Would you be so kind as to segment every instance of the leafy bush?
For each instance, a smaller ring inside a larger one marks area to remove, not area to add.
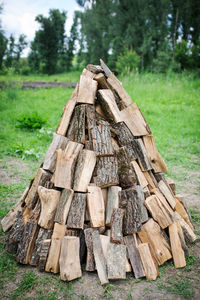
[[[140,58],[135,51],[131,50],[133,49],[129,50],[128,48],[126,48],[123,54],[119,55],[117,59],[116,66],[116,68],[117,72],[123,75],[131,73],[136,72],[140,62]]]
[[[22,66],[20,70],[20,74],[23,75],[29,75],[31,71],[30,67],[28,66]]]
[[[43,154],[37,150],[33,148],[28,147],[27,145],[22,144],[18,144],[13,146],[12,146],[11,150],[8,153],[8,155],[14,156],[22,158],[22,160],[27,159],[37,160],[40,159]]]
[[[33,113],[29,115],[25,114],[22,114],[17,120],[18,123],[16,125],[17,128],[21,128],[33,130],[36,129],[40,129],[45,124],[47,120],[41,117],[37,112],[33,112]]]

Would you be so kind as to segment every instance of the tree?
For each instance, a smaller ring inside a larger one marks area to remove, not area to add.
[[[5,55],[7,44],[7,39],[4,34],[4,31],[2,30],[1,21],[0,19],[0,69],[2,69],[3,59]],[[0,4],[0,14],[1,14],[3,9],[2,4]]]

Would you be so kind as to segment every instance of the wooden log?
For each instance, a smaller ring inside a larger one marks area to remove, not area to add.
[[[88,77],[92,79],[95,77],[95,74],[88,70],[89,69],[84,68],[82,72],[82,75]]]
[[[99,157],[97,160],[97,185],[102,188],[105,188],[114,185],[118,185],[119,181],[118,172],[118,163],[116,157]]]
[[[178,199],[177,197],[174,198],[176,202],[175,208],[174,208],[175,210],[184,220],[190,227],[193,231],[194,229],[194,227],[190,220],[189,216],[186,210],[183,205]]]
[[[87,67],[88,70],[93,73],[98,74],[104,71],[103,70],[101,67],[101,66],[98,65],[88,64]]]
[[[141,258],[145,273],[146,278],[149,280],[156,280],[156,279],[159,274],[158,268],[156,263],[151,254],[151,252],[148,243],[143,243],[139,245],[138,246],[138,250]]]
[[[12,227],[8,233],[8,236],[6,240],[6,244],[5,246],[6,250],[15,254],[17,253],[18,243],[20,242],[23,235],[24,229],[23,219],[23,215],[22,211],[18,211],[17,215]]]
[[[45,268],[45,271],[48,272],[58,273],[60,269],[59,268],[59,261],[60,253],[62,238],[64,237],[66,229],[66,225],[55,223],[54,226],[53,234],[51,240],[51,245],[49,251],[49,253]]]
[[[86,204],[86,200],[87,194],[79,193],[75,193],[72,200],[68,216],[67,221],[67,227],[70,228],[79,229],[83,229],[84,227],[84,220]]]
[[[66,224],[66,222],[70,208],[72,200],[74,193],[74,191],[70,189],[64,189],[61,193],[60,199],[56,210],[56,214],[54,220],[54,222],[61,224]]]
[[[45,269],[45,267],[49,251],[49,250],[51,243],[51,239],[45,239],[47,240],[43,240],[41,244],[41,248],[39,256],[39,264],[38,262],[39,269],[40,271],[44,271]]]
[[[134,136],[143,136],[151,134],[151,131],[144,117],[141,112],[136,103],[132,104],[129,104],[129,106],[123,109],[120,113],[121,119],[127,126],[130,130]],[[109,81],[108,79],[108,83],[110,83]]]
[[[87,191],[87,187],[91,179],[94,169],[96,162],[96,155],[94,151],[92,151],[84,149],[84,150],[81,151],[78,157],[77,163],[74,176],[74,182],[73,187],[74,191],[79,192],[85,192]]]
[[[107,204],[108,194],[108,188],[105,188],[101,189],[104,201],[104,206],[106,209]]]
[[[167,210],[168,215],[172,216],[174,215],[174,211],[170,206],[166,200],[166,199],[163,195],[158,188],[154,188],[156,189],[152,189],[152,194],[153,192],[165,208],[166,212]]]
[[[163,229],[167,228],[172,222],[171,216],[165,208],[165,207],[154,194],[145,200],[145,204],[147,208],[150,212],[155,221],[157,221],[161,227]]]
[[[147,155],[147,153],[142,140],[141,138],[137,138],[139,139],[134,139],[131,144],[132,144],[132,148],[133,148],[137,158],[142,171],[148,171],[152,169],[152,168],[151,164]]]
[[[49,230],[41,228],[40,227],[39,231],[35,244],[35,245],[32,256],[30,261],[30,265],[37,266],[39,263],[40,257],[43,241],[46,240],[50,239],[52,234],[52,230]]]
[[[147,187],[148,183],[145,177],[138,164],[136,161],[132,161],[131,164],[132,165],[137,176],[138,181],[141,187],[143,188]]]
[[[179,238],[181,243],[181,246],[186,256],[188,253],[188,248],[186,244],[184,234],[179,221],[176,219],[174,219],[174,221],[176,224],[177,229]]]
[[[115,244],[109,243],[108,248],[108,256],[107,260],[108,274],[108,279],[125,279],[126,277],[126,246],[124,245]]]
[[[115,101],[115,98],[111,90],[107,89],[100,89],[102,90],[98,90],[98,99],[100,103],[104,113],[107,119],[112,122],[116,123],[121,122],[120,113],[120,112],[117,105]]]
[[[72,187],[72,182],[74,173],[74,169],[77,158],[80,151],[82,150],[83,146],[82,144],[79,144],[75,142],[69,141],[67,145],[65,150],[58,149],[57,152],[57,159],[54,181],[55,186],[58,187],[62,188],[71,189]]]
[[[80,243],[79,237],[65,236],[62,240],[60,257],[59,261],[60,269],[60,274],[61,280],[68,281],[69,281],[73,280],[82,276],[79,253]]]
[[[89,215],[91,226],[92,227],[103,227],[105,224],[105,212],[104,201],[101,189],[99,187],[95,186],[88,186],[87,200],[87,204]]]
[[[163,159],[157,149],[155,143],[154,136],[145,136],[144,135],[143,140],[147,153],[149,159],[153,168],[154,172],[168,172],[167,166],[166,165]]]
[[[84,230],[86,246],[87,246],[87,250],[86,267],[86,271],[94,271],[95,269],[95,264],[93,250],[93,243],[92,234],[94,230],[93,228],[88,228]]]
[[[106,209],[106,226],[111,226],[111,219],[112,213],[114,208],[118,208],[119,206],[119,193],[122,189],[121,187],[117,186],[110,186],[108,189],[108,197]]]
[[[110,237],[105,235],[100,234],[100,238],[103,252],[106,262],[107,264],[108,254],[108,246],[110,243]]]
[[[83,103],[90,104],[94,104],[95,100],[95,96],[97,88],[97,81],[96,81],[89,77],[84,75],[81,75],[80,77],[78,93],[77,99],[77,103]]]
[[[106,260],[104,256],[101,242],[100,237],[100,236],[97,230],[94,230],[92,234],[93,246],[93,250],[95,262],[97,270],[98,275],[101,283],[103,285],[108,283],[107,271],[107,267]]]
[[[71,122],[70,120],[70,124],[69,129],[67,133],[67,138],[68,136],[69,140],[79,143],[81,143],[85,144],[86,139],[85,128],[85,117],[86,111],[85,113],[86,105],[82,104],[75,107]]]
[[[169,234],[171,247],[174,264],[176,268],[181,268],[186,266],[186,262],[184,252],[181,246],[181,242],[178,234],[178,230],[175,222],[173,222],[169,227]]]
[[[144,192],[145,199],[151,195],[148,187],[146,186],[147,187],[143,188],[143,192]]]
[[[131,163],[131,160],[128,152],[126,148],[127,147],[121,147],[117,152],[116,154],[118,163],[118,169],[119,181],[122,187],[129,187],[137,184],[137,177],[134,169]]]
[[[71,97],[67,102],[64,109],[61,119],[61,120],[56,131],[56,133],[61,135],[65,136],[67,131],[72,114],[77,101],[78,90],[79,84],[77,84],[75,89]]]
[[[133,235],[128,235],[124,237],[124,241],[127,247],[128,252],[128,256],[130,260],[132,268],[133,268],[134,275],[136,279],[144,277],[145,275],[141,259],[139,254],[138,249],[136,242],[136,236],[135,234]]]
[[[122,227],[123,223],[123,217],[124,213],[123,209],[118,208],[114,208],[112,213],[111,222],[111,242],[113,243],[117,243],[121,244],[123,241]]]
[[[109,89],[109,86],[103,73],[98,73],[100,74],[95,75],[94,80],[96,80],[98,82],[98,86],[102,89]]]
[[[46,229],[52,229],[54,224],[54,218],[56,213],[57,205],[58,205],[61,193],[62,192],[52,189],[46,189],[45,187],[39,186],[38,188],[38,192],[41,203],[41,212],[40,217],[38,223],[40,226]]]
[[[134,192],[135,198],[138,200],[136,200],[138,204],[141,208],[140,207],[141,213],[141,222],[142,224],[146,222],[147,220],[148,222],[148,214],[147,210],[145,206],[145,196],[143,190],[141,186],[137,185],[132,187]]]
[[[53,173],[55,171],[56,163],[56,150],[58,149],[62,149],[63,151],[66,147],[68,140],[67,138],[62,135],[54,133],[52,142],[49,147],[47,151],[44,159],[43,168],[45,170],[47,170]]]
[[[173,179],[169,178],[165,179],[167,180],[167,182],[171,189],[174,195],[176,195],[176,185]]]
[[[108,67],[101,58],[100,61],[101,68],[103,69],[103,70],[106,76],[109,77],[112,73],[110,69]]]
[[[187,241],[191,243],[195,241],[197,238],[195,234],[191,228],[180,215],[176,212],[174,214],[174,219],[179,221],[179,222],[184,234],[184,236],[186,240]]]
[[[159,266],[160,265],[161,265],[172,257],[170,252],[169,250],[169,246],[167,242],[162,235],[160,228],[160,227],[153,219],[149,219],[147,223],[143,224],[140,232],[138,232],[139,238],[141,239],[142,243],[149,243],[150,246],[152,250],[152,253],[156,260]]]
[[[143,173],[145,177],[147,182],[148,182],[148,187],[150,191],[151,191],[157,188],[157,186],[156,186],[152,177],[150,171],[144,171]]]
[[[159,189],[165,197],[170,205],[174,210],[176,203],[176,201],[174,199],[174,197],[171,192],[168,188],[164,181],[162,179],[160,182],[159,180],[158,187]]]

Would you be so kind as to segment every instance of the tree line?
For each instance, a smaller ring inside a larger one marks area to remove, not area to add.
[[[66,12],[62,12],[57,9],[50,9],[48,18],[42,15],[38,15],[35,20],[39,23],[40,27],[30,45],[30,52],[28,56],[28,68],[33,72],[41,72],[50,74],[69,71],[72,67],[81,68],[89,63],[97,64],[100,58],[106,61],[111,68],[116,71],[121,73],[126,70],[131,72],[136,69],[159,72],[165,72],[169,67],[174,71],[180,71],[184,69],[193,69],[200,68],[200,8],[198,0],[88,0],[75,0],[83,9],[75,12],[74,18],[69,37],[65,35],[65,24],[67,16]],[[27,45],[25,36],[21,35],[17,42],[12,35],[9,39],[5,38],[3,30],[0,25],[0,67],[4,66],[9,67],[14,65],[16,69],[19,64],[21,53]]]

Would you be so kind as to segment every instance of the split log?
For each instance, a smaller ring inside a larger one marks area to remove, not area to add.
[[[104,113],[100,104],[97,104],[95,108],[96,113],[100,116],[98,117],[106,121],[106,117]]]
[[[97,160],[97,185],[102,188],[105,188],[114,185],[118,185],[119,181],[118,174],[118,165],[116,157],[110,157],[112,156],[108,157],[99,157]]]
[[[114,96],[111,90],[107,89],[102,89],[98,91],[98,99],[100,103],[104,113],[107,119],[112,122],[116,123],[121,122],[120,113],[120,112],[116,103],[115,100]]]
[[[175,196],[176,194],[176,185],[173,179],[169,178],[166,179],[169,186],[170,186],[171,190]]]
[[[174,264],[176,268],[181,268],[186,266],[186,264],[184,252],[181,246],[181,242],[179,237],[177,227],[175,222],[169,226],[169,235],[171,247]]]
[[[174,213],[174,210],[172,209],[163,195],[159,190],[160,189],[155,188],[157,189],[152,189],[152,193],[154,193],[159,200],[162,204],[162,205],[170,216],[173,217]]]
[[[145,199],[151,195],[148,187],[147,186],[143,188],[143,192],[144,192]]]
[[[94,230],[93,228],[88,228],[84,230],[86,246],[87,246],[87,250],[86,267],[86,271],[95,271],[95,264],[93,250],[93,243],[92,234]]]
[[[103,70],[106,76],[109,77],[112,73],[110,69],[108,67],[101,58],[100,61],[101,68],[103,69]]]
[[[176,211],[174,214],[174,219],[179,221],[179,222],[184,234],[184,236],[186,240],[187,241],[191,243],[195,241],[197,238],[195,234],[188,224],[185,221]]]
[[[46,229],[51,229],[53,228],[55,213],[56,215],[56,209],[60,198],[61,192],[53,189],[46,189],[45,187],[39,186],[38,188],[38,192],[41,203],[41,212],[40,217],[38,223],[40,226]]]
[[[82,72],[82,75],[88,77],[92,79],[95,77],[95,74],[88,70],[89,69],[84,68]]]
[[[108,260],[108,247],[110,243],[110,237],[105,235],[100,234],[101,245],[102,247],[103,253],[107,264]]]
[[[73,280],[82,276],[79,253],[80,243],[79,237],[65,236],[62,240],[60,257],[59,261],[60,269],[60,275],[61,279],[65,281],[69,281]]]
[[[108,197],[106,209],[106,226],[110,226],[111,224],[111,219],[112,213],[114,208],[118,208],[119,206],[119,193],[122,189],[121,187],[117,186],[110,186],[108,189]]]
[[[105,224],[105,219],[104,221],[105,213],[104,201],[103,197],[102,192],[100,188],[96,186],[88,186],[87,200],[87,204],[89,215],[90,220],[91,224],[91,227],[103,227]]]
[[[68,140],[67,138],[62,135],[54,133],[52,142],[49,147],[47,151],[44,159],[43,168],[45,170],[47,170],[53,173],[55,171],[56,163],[56,150],[58,149],[62,149],[63,151],[66,147]]]
[[[159,180],[158,186],[160,190],[167,200],[169,204],[170,204],[173,209],[175,208],[176,202],[174,199],[174,197],[171,192],[168,188],[164,181],[162,179],[160,182]]]
[[[109,86],[103,73],[98,73],[100,74],[95,75],[94,80],[96,80],[98,82],[98,86],[102,89],[109,89]]]
[[[123,209],[118,208],[114,208],[112,213],[111,222],[111,242],[113,243],[117,243],[121,244],[123,241],[122,227],[123,223],[123,217],[124,213]]]
[[[108,274],[108,279],[125,279],[126,277],[126,246],[124,245],[115,244],[109,243],[108,248],[108,256],[107,260]]]
[[[101,283],[103,285],[108,283],[107,270],[107,266],[105,258],[103,252],[100,236],[97,230],[94,230],[92,234],[93,246],[93,250],[95,262],[97,270],[98,275]]]
[[[145,136],[144,135],[143,140],[147,153],[148,157],[152,165],[154,172],[168,172],[167,166],[166,165],[163,159],[157,149],[155,143],[154,136]]]
[[[94,169],[96,162],[96,156],[94,151],[92,151],[84,149],[84,150],[81,151],[78,157],[77,163],[74,176],[74,183],[73,187],[74,191],[79,192],[85,192],[87,191],[87,187],[91,179]]]
[[[39,256],[39,264],[38,262],[39,269],[40,271],[44,271],[45,269],[45,267],[49,251],[49,250],[51,243],[51,239],[45,239],[47,240],[43,240],[41,244],[41,248]]]
[[[57,152],[57,159],[54,181],[55,186],[63,188],[70,189],[72,188],[72,182],[74,173],[74,169],[77,158],[80,151],[82,150],[83,146],[82,144],[79,144],[75,142],[69,141],[67,145],[65,150],[58,149]]]
[[[80,77],[78,93],[77,99],[77,103],[83,103],[90,104],[94,104],[95,100],[95,96],[97,88],[97,81],[96,81],[89,77],[84,75],[81,75]]]
[[[151,191],[157,188],[157,184],[155,184],[155,183],[152,176],[151,177],[152,173],[149,172],[151,171],[144,171],[143,173],[145,177],[147,182],[148,182],[148,187],[150,190]]]
[[[85,113],[86,106],[83,104],[75,107],[73,116],[72,117],[72,121],[71,119],[69,129],[67,133],[67,138],[68,136],[69,140],[79,143],[81,143],[85,144],[86,139],[85,130],[85,117],[86,111]]]
[[[176,224],[177,229],[179,238],[180,238],[181,246],[186,256],[188,253],[188,248],[186,244],[184,234],[181,226],[179,221],[176,219],[174,219],[174,221]]]
[[[62,238],[64,237],[66,228],[66,225],[55,223],[53,233],[51,240],[51,244],[47,261],[45,268],[45,271],[48,272],[58,273],[59,271],[59,261],[61,245]]]
[[[178,199],[177,197],[174,198],[176,202],[175,208],[174,208],[175,210],[184,220],[190,227],[193,231],[194,229],[194,227],[190,220],[190,219],[186,210],[183,205]]]
[[[147,171],[152,169],[152,167],[148,157],[147,154],[145,147],[141,138],[137,138],[139,139],[134,139],[131,144],[132,144],[132,148],[133,148],[139,163],[142,170],[143,171]]]
[[[67,221],[67,227],[70,228],[79,229],[83,229],[84,227],[84,219],[86,204],[86,192],[85,194],[81,193],[75,193],[72,200],[68,216]]]
[[[103,68],[102,70],[101,66],[98,65],[88,64],[87,67],[88,70],[93,73],[97,74],[103,72]]]
[[[136,103],[132,104],[132,100],[130,104],[129,102],[129,106],[120,111],[121,120],[124,121],[127,126],[130,130],[134,136],[143,136],[151,134],[151,131],[144,117],[141,112]],[[108,82],[109,83],[110,83],[109,79]]]
[[[65,136],[68,128],[73,111],[77,101],[78,90],[79,84],[77,84],[75,89],[71,97],[66,104],[62,115],[61,120],[56,131],[56,133],[61,135]]]
[[[6,240],[6,250],[15,254],[17,253],[18,244],[21,240],[23,235],[24,228],[23,215],[22,211],[18,211],[16,218],[12,227],[8,233],[8,236]]]
[[[132,161],[131,164],[133,167],[137,176],[138,181],[141,187],[143,188],[147,187],[148,183],[145,177],[138,164],[136,161]]]
[[[56,213],[55,217],[54,222],[61,224],[66,224],[67,217],[69,212],[72,200],[74,194],[73,190],[69,189],[64,189],[61,193],[60,199],[56,210]]]
[[[106,209],[107,205],[108,193],[108,188],[105,188],[101,189],[104,201],[104,206]]]
[[[137,200],[136,200],[138,204],[141,208],[141,222],[142,224],[146,222],[147,220],[148,222],[148,214],[147,210],[145,206],[145,196],[143,190],[141,186],[138,185],[136,186],[131,187],[134,189],[134,194]]]
[[[139,245],[138,246],[138,250],[141,258],[145,273],[146,278],[149,280],[156,280],[156,279],[159,274],[158,268],[156,262],[155,262],[153,257],[152,257],[150,249],[148,243],[143,243]]]
[[[139,278],[145,277],[145,275],[141,259],[139,254],[138,249],[136,242],[136,236],[135,234],[133,235],[128,235],[124,237],[124,241],[127,247],[128,252],[128,256],[130,260],[132,268],[133,268],[134,275],[136,279]]]

